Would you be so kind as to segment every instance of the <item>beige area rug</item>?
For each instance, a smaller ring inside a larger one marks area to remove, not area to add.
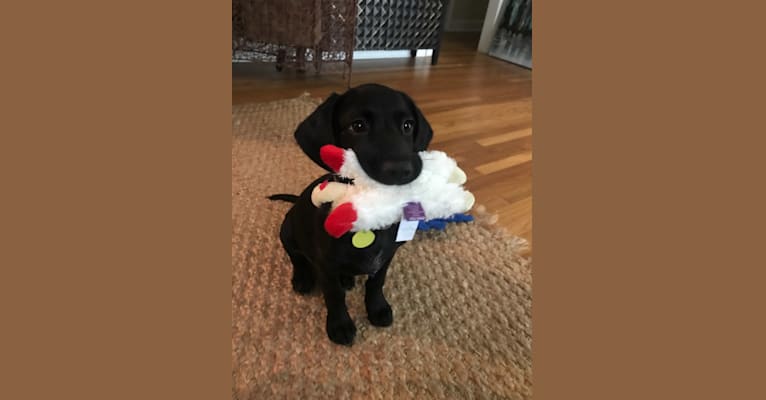
[[[363,278],[359,277],[355,288],[347,293],[347,304],[358,331],[352,348],[332,344],[325,334],[325,308],[319,292],[304,297],[292,292],[290,281],[292,267],[278,240],[279,225],[290,204],[265,200],[264,196],[275,193],[298,193],[323,172],[300,151],[292,137],[295,127],[318,105],[318,101],[305,96],[290,100],[233,106],[232,171],[232,366],[234,399],[523,399],[531,397],[531,262],[517,254],[525,241],[507,235],[479,219],[469,224],[451,224],[445,232],[418,232],[415,239],[401,248],[390,267],[384,291],[394,311],[393,327],[375,328],[367,321],[363,301]]]

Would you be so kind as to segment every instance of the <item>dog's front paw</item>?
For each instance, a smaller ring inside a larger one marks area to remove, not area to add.
[[[368,318],[372,325],[380,327],[384,327],[392,325],[393,320],[393,315],[391,306],[389,304],[385,304],[384,306],[376,310],[368,311]]]
[[[329,339],[335,343],[343,345],[351,345],[356,333],[356,328],[352,320],[348,314],[344,316],[336,317],[327,316],[326,329]]]

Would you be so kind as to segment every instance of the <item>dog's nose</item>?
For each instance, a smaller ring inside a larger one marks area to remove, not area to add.
[[[394,180],[406,180],[412,177],[413,172],[413,167],[411,162],[403,161],[390,161],[382,163],[382,172],[388,177]]]

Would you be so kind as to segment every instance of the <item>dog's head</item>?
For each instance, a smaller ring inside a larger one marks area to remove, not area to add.
[[[426,150],[433,135],[431,128],[421,112],[406,94],[381,85],[367,84],[350,89],[342,95],[333,93],[304,121],[299,125],[294,135],[301,149],[316,163],[331,172],[331,169],[320,159],[320,149],[323,145],[332,144],[339,147],[353,149],[363,169],[373,179],[387,185],[405,184],[414,180],[421,172],[422,164],[417,152]]]

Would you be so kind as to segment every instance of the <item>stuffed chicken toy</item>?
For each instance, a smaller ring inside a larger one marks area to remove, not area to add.
[[[325,145],[319,150],[322,161],[333,169],[337,175],[353,180],[353,184],[323,181],[313,189],[311,198],[314,205],[318,207],[325,203],[332,203],[330,212],[324,223],[325,230],[333,237],[338,238],[348,232],[365,232],[387,228],[402,220],[406,208],[415,205],[421,221],[446,219],[469,210],[474,205],[475,197],[462,187],[467,177],[454,160],[441,151],[424,151],[419,153],[422,163],[422,170],[418,177],[410,183],[402,185],[385,185],[370,178],[362,168],[353,150],[340,148],[332,145]]]

